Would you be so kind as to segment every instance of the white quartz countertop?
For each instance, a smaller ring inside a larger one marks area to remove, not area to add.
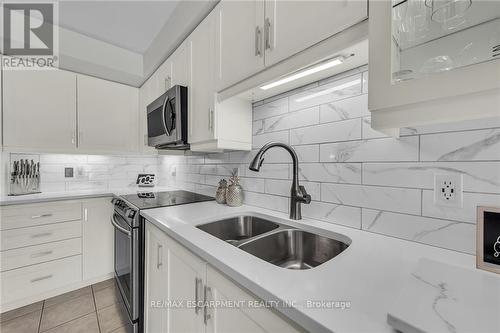
[[[390,332],[394,330],[387,324],[387,314],[408,278],[421,258],[430,258],[435,261],[473,270],[475,266],[475,257],[470,255],[371,233],[320,221],[305,219],[298,222],[289,220],[286,214],[255,207],[245,206],[234,208],[212,202],[204,202],[181,206],[145,210],[141,212],[144,217],[199,256],[263,300],[277,302],[295,302],[293,307],[282,307],[277,310],[307,330],[313,332]],[[335,238],[337,233],[349,237],[352,241],[351,245],[337,257],[319,266],[309,270],[297,271],[284,269],[263,261],[196,228],[195,225],[242,214],[258,216],[265,215],[270,219]],[[343,309],[335,307],[335,303],[330,303],[335,308],[306,306],[308,301],[347,302],[350,306]],[[478,274],[494,274],[475,270]],[[463,315],[474,316],[474,312]]]
[[[142,187],[130,186],[132,187],[116,188],[97,190],[66,191],[56,192],[49,192],[16,196],[0,196],[0,206],[35,203],[55,201],[66,200],[74,200],[90,198],[106,197],[110,197],[114,195],[122,195],[131,194],[139,192],[164,191],[175,190],[170,187],[162,187],[158,186],[152,187]]]

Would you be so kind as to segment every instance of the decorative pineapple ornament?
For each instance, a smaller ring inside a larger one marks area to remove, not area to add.
[[[227,187],[227,182],[224,178],[219,181],[219,185],[216,191],[216,195],[215,196],[216,202],[220,204],[225,204],[226,202],[226,197],[227,191],[228,185]]]
[[[238,169],[234,169],[232,173],[232,176],[228,179],[231,183],[227,188],[226,197],[226,201],[228,206],[235,207],[241,206],[243,203],[243,189],[239,183],[240,179],[241,178],[237,175],[238,173]]]

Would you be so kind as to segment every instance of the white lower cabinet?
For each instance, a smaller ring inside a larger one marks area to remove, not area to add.
[[[113,211],[113,206],[108,198],[101,198],[83,201],[82,205],[83,209],[83,230],[82,234],[83,252],[83,280],[88,280],[112,275],[114,268],[114,229],[110,222],[110,217]]]
[[[112,277],[114,269],[114,230],[110,222],[110,217],[113,209],[109,198],[82,199],[30,204],[23,204],[0,207],[0,280],[1,284],[0,313],[35,302]]]
[[[78,255],[61,259],[35,265],[29,266],[0,273],[2,302],[2,312],[3,310],[3,305],[12,302],[25,298],[29,298],[34,295],[41,294],[51,290],[60,288],[63,286],[70,285],[81,281],[81,255]]]
[[[162,236],[161,231],[147,223],[145,234],[145,265],[147,273],[145,276],[145,282],[144,303],[147,310],[145,313],[145,321],[144,332],[166,332],[168,324],[166,310],[163,306],[163,302],[168,298],[168,254],[165,241]]]
[[[206,299],[208,302],[212,302],[216,304],[236,304],[240,303],[244,304],[240,308],[219,306],[207,310],[210,318],[207,322],[207,332],[227,333],[236,332],[286,332],[288,333],[299,332],[296,328],[272,311],[262,307],[252,307],[247,305],[254,304],[258,300],[211,266],[207,265],[206,285],[208,289]]]
[[[251,295],[181,245],[152,224],[146,223],[146,240],[145,331],[149,333],[204,332],[297,332],[297,329],[272,311],[264,308],[248,307],[246,305],[257,300]],[[235,304],[242,303],[241,307],[212,306],[223,300],[228,300]]]

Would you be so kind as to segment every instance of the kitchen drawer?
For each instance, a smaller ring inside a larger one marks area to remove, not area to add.
[[[82,253],[82,242],[80,238],[71,239],[32,246],[4,251],[0,252],[0,272],[49,261],[80,254]]]
[[[80,282],[82,278],[81,263],[81,255],[65,258],[45,263],[25,267],[0,273],[1,287],[1,292],[2,296],[1,301],[4,304],[39,294],[68,285]]]
[[[11,249],[57,241],[67,239],[79,237],[81,236],[81,221],[73,221],[69,222],[59,223],[16,229],[1,231],[0,236],[1,241],[0,246],[0,250],[3,251]]]
[[[82,211],[80,202],[70,201],[60,201],[58,202],[51,202],[35,204],[28,204],[0,207],[0,230],[5,230],[54,223],[77,220],[81,219]]]

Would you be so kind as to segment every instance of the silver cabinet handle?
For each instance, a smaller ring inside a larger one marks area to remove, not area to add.
[[[208,130],[212,132],[213,132],[214,128],[214,113],[213,109],[209,108],[208,111]]]
[[[262,34],[261,28],[258,26],[257,25],[255,32],[255,56],[262,56],[261,44]]]
[[[162,250],[161,252],[163,246],[160,244],[158,244],[157,247],[157,269],[161,269],[160,268],[163,264],[161,258],[161,254]]]
[[[201,286],[202,281],[201,278],[196,277],[195,280],[195,314],[198,314],[201,309],[201,308],[199,305],[199,289]]]
[[[51,274],[49,275],[43,276],[38,278],[32,279],[31,282],[32,283],[48,279],[53,277],[53,275]]]
[[[126,234],[130,237],[131,236],[131,232],[128,230],[120,226],[115,220],[113,216],[111,216],[111,222],[114,227],[118,230]]]
[[[50,213],[47,213],[45,214],[35,215],[31,216],[31,219],[35,219],[39,218],[50,217],[54,214]]]
[[[31,238],[36,238],[48,236],[52,235],[52,232],[46,232],[44,233],[40,233],[32,235],[31,234]]]
[[[207,325],[209,319],[211,319],[211,316],[208,309],[208,294],[211,293],[211,288],[205,285],[204,288],[204,311],[203,315],[204,319],[204,324]]]
[[[74,144],[76,143],[76,135],[75,131],[72,131],[71,138],[71,143]]]
[[[30,258],[36,258],[52,254],[54,252],[51,250],[47,251],[43,251],[38,253],[31,254]]]
[[[265,37],[265,49],[267,49],[271,50],[272,48],[272,40],[271,42],[272,34],[272,27],[271,22],[269,18],[266,18],[265,21],[264,29]]]
[[[84,208],[84,221],[88,221],[88,209],[86,208]]]

